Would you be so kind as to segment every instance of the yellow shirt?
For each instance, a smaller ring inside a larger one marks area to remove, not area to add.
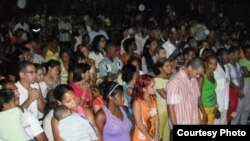
[[[55,53],[48,49],[45,56],[46,61],[53,60],[51,59],[58,61],[59,59],[59,52],[55,52]]]

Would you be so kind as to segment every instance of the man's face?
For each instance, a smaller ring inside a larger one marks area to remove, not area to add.
[[[199,78],[202,73],[203,73],[204,69],[201,67],[197,68],[199,69],[194,69],[191,67],[190,66],[189,73],[189,77],[192,78]]]
[[[20,75],[21,79],[25,81],[26,82],[30,83],[34,83],[36,78],[36,70],[34,65],[28,65],[24,71],[20,72]]]
[[[250,61],[250,49],[246,49],[244,53],[244,54],[246,58],[246,59]]]

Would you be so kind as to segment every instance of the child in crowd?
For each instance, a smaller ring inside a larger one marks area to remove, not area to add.
[[[72,113],[70,109],[63,105],[60,105],[54,109],[54,116],[59,122],[59,128],[60,136],[66,141],[92,141],[97,140],[97,137],[95,132],[94,129],[89,122],[78,114],[76,113]]]

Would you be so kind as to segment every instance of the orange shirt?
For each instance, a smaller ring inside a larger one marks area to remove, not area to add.
[[[155,99],[152,97],[150,97],[150,102],[152,105],[150,107],[146,104],[144,100],[137,100],[140,104],[141,108],[141,112],[142,120],[143,124],[151,136],[154,137],[155,135],[155,131],[156,131],[155,127],[155,123],[153,118],[150,113],[151,110],[154,109],[156,110],[157,108]],[[146,138],[146,136],[141,132],[140,131],[135,124],[135,130],[134,130],[132,138],[133,138],[133,141],[151,141],[150,139]]]

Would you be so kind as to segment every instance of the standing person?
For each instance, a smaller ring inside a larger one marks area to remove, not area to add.
[[[103,106],[102,109],[97,112],[96,117],[97,124],[102,134],[103,138],[104,141],[130,141],[131,139],[130,133],[132,125],[130,121],[127,116],[126,112],[123,109],[124,98],[123,89],[122,85],[120,85],[116,82],[110,82],[106,83],[103,88],[103,97],[107,104]]]
[[[84,64],[85,63],[81,64],[76,64],[73,71],[73,83],[71,83],[71,87],[72,87],[76,95],[77,101],[79,105],[84,107],[91,108],[92,108],[92,96],[90,86],[90,77],[89,73],[90,67],[88,64]]]
[[[154,59],[152,58],[155,58],[154,52],[158,45],[157,40],[152,38],[148,38],[144,46],[142,60],[142,70],[144,74],[153,74],[153,69],[152,69],[154,65]]]
[[[40,64],[34,64],[36,69],[36,75],[35,84],[34,82],[31,86],[35,88],[39,89],[39,91],[40,91],[42,95],[41,100],[45,103],[46,103],[45,99],[48,91],[47,86],[44,80],[44,74],[45,76],[44,67]],[[39,112],[39,122],[40,120],[42,124],[43,117],[43,113],[41,112]]]
[[[230,124],[232,120],[236,115],[236,111],[239,99],[240,98],[242,98],[243,94],[243,88],[244,84],[243,83],[243,79],[240,66],[238,62],[239,61],[240,49],[237,47],[232,46],[229,50],[230,58],[230,59],[229,63],[225,66],[229,72],[230,80],[229,97],[229,105],[227,113],[227,119],[229,124]]]
[[[4,89],[0,91],[0,97],[1,101],[0,102],[0,117],[1,121],[0,136],[0,140],[32,140],[43,141],[47,141],[47,139],[39,123],[37,118],[29,111],[24,108],[18,107],[15,102],[16,97],[12,90]],[[22,134],[28,137],[25,139],[23,138],[25,137],[20,135]]]
[[[2,88],[3,89],[8,89],[12,91],[15,97],[15,101],[14,99],[16,105],[19,105],[19,101],[20,95],[16,86],[14,82],[10,80],[4,79],[0,81],[0,85]]]
[[[137,73],[136,68],[134,65],[130,64],[127,64],[123,66],[122,71],[122,79],[125,83],[123,87],[124,88],[124,92],[125,100],[124,105],[127,109],[127,113],[129,118],[132,123],[133,123],[134,119],[133,121],[132,104],[132,97],[133,89],[135,82],[136,79],[138,75],[138,71]]]
[[[195,58],[196,54],[196,50],[190,47],[186,48],[185,48],[182,53],[182,54],[184,58],[184,66],[188,64],[189,61],[193,58]]]
[[[156,91],[155,88],[155,83],[153,77],[149,75],[145,74],[146,75],[141,75],[137,77],[136,82],[134,86],[133,99],[133,110],[135,122],[135,129],[132,136],[132,140],[135,141],[151,141],[153,140],[157,141],[159,140],[158,135],[158,127],[159,125],[156,101],[155,100],[154,95]]]
[[[217,85],[216,90],[217,102],[219,107],[218,108],[220,112],[220,117],[216,119],[215,120],[214,124],[223,124],[223,125],[227,124],[227,114],[229,99],[229,89],[230,79],[228,71],[226,67],[224,66],[228,63],[229,59],[229,54],[227,50],[223,48],[222,48],[217,51],[218,62],[216,70],[214,71],[214,75]]]
[[[95,132],[93,128],[89,123],[89,121],[80,116],[78,113],[72,113],[70,109],[63,105],[58,105],[54,110],[54,116],[59,122],[59,130],[60,134],[65,141],[69,141],[67,140],[74,141],[96,141],[97,139],[96,133]]]
[[[60,72],[61,74],[60,62],[52,59],[53,60],[48,61],[45,66],[46,70],[46,74],[44,78],[45,83],[46,82],[48,90],[53,89],[58,85],[60,84]]]
[[[105,58],[100,62],[98,66],[99,66],[99,70],[100,76],[109,81],[113,81],[116,80],[123,66],[122,62],[121,61],[118,57],[115,56],[116,46],[113,44],[108,44],[106,48],[106,53],[107,53]]]
[[[60,65],[61,69],[60,78],[61,84],[68,84],[69,82],[69,71],[70,59],[70,55],[69,50],[63,50],[61,51],[59,57],[60,55]]]
[[[207,117],[200,98],[200,93],[199,86],[197,80],[203,72],[205,66],[203,61],[199,58],[193,58],[187,65],[172,77],[167,86],[167,105],[169,113],[170,120],[172,125],[181,124],[186,124],[190,125],[200,124],[201,122],[199,118],[198,108],[199,109],[200,109],[203,115],[202,123],[206,123],[207,121]]]
[[[201,93],[201,99],[204,106],[205,111],[208,117],[208,122],[205,124],[212,125],[213,125],[215,119],[219,114],[217,102],[215,88],[216,90],[216,82],[214,77],[214,73],[213,73],[217,66],[217,60],[216,56],[207,56],[205,59],[205,70],[203,74],[199,77],[198,82],[200,87]]]
[[[58,44],[58,41],[53,39],[49,39],[48,44],[44,46],[46,47],[43,48],[43,55],[45,58],[47,62],[49,62],[47,61],[54,59],[52,60],[57,60],[58,62],[59,58],[60,48]]]
[[[81,106],[77,104],[76,97],[73,89],[69,86],[65,84],[61,84],[56,87],[54,91],[54,96],[57,101],[59,105],[63,105],[70,109],[73,113],[77,113],[81,115],[82,117],[87,119],[93,126],[96,132],[97,138],[98,136],[98,141],[100,140],[101,141],[102,139],[102,138],[96,124],[93,113],[88,109]],[[54,117],[53,116],[51,122],[52,126],[52,130],[53,136],[56,141],[62,141],[62,139],[59,132],[59,121]]]
[[[123,45],[125,52],[122,54],[121,54],[120,58],[122,62],[124,65],[127,64],[128,61],[130,57],[134,55],[136,56],[140,56],[138,55],[137,55],[133,52],[137,49],[137,47],[135,41],[135,39],[133,38],[127,38],[129,39],[125,39],[124,43],[123,41]]]
[[[168,120],[169,120],[168,113],[166,106],[166,97],[167,95],[166,90],[166,86],[170,78],[171,70],[171,63],[168,59],[164,58],[158,60],[155,65],[155,73],[156,77],[154,78],[155,82],[156,90],[156,100],[158,109],[159,117],[159,138],[163,140],[161,141],[169,141],[170,137],[169,135],[170,133],[169,123]]]
[[[232,120],[232,124],[244,124],[244,126],[247,122],[248,117],[250,112],[250,103],[249,105],[250,97],[250,46],[245,46],[243,49],[243,50],[245,57],[241,59],[239,63],[243,72],[244,84],[243,90],[244,96],[242,99],[240,99],[236,112],[236,117]]]
[[[20,79],[17,83],[16,81],[16,85],[20,94],[19,102],[23,107],[28,109],[30,111],[35,115],[35,117],[39,118],[39,111],[42,112],[44,112],[43,111],[45,104],[40,90],[36,88],[35,88],[30,84],[33,84],[35,82],[36,74],[36,70],[34,64],[30,62],[26,61],[22,61],[19,65],[19,75]]]
[[[95,60],[95,65],[98,70],[98,65],[103,59],[105,55],[105,51],[106,43],[107,42],[104,36],[102,35],[98,35],[94,38],[93,43],[91,46],[91,52],[90,52],[88,57],[94,60]]]
[[[19,21],[14,27],[13,31],[15,32],[21,29],[23,31],[20,38],[22,42],[23,41],[27,41],[28,39],[28,35],[30,34],[29,31],[30,33],[29,25],[27,24],[24,16],[20,17]]]
[[[153,59],[154,61],[155,64],[159,59],[166,58],[166,52],[164,48],[162,47],[157,47],[154,52],[155,56]]]
[[[44,111],[43,125],[42,123],[44,131],[49,141],[54,141],[54,139],[52,129],[52,125],[51,120],[53,116],[54,110],[55,107],[59,105],[57,101],[54,96],[54,89],[52,89],[48,91],[46,98],[46,103]]]
[[[91,92],[94,98],[93,97],[93,101],[92,104],[93,102],[93,107],[94,113],[97,113],[102,107],[103,106],[105,105],[105,102],[103,98],[103,94],[101,92],[99,87],[101,86],[97,87],[99,86],[92,86],[91,88]]]
[[[76,55],[77,53],[77,55],[80,54],[84,55],[85,59],[84,58],[86,64],[90,65],[91,69],[90,67],[90,75],[92,82],[90,82],[94,85],[96,82],[97,76],[97,72],[95,64],[95,60],[91,58],[89,58],[89,44],[88,46],[85,42],[85,44],[82,44],[77,47]],[[71,63],[73,63],[72,61]]]
[[[34,44],[35,44],[37,43],[33,40],[30,40],[26,42],[25,41],[24,46],[29,49],[30,49],[30,53],[32,62],[35,63],[41,64],[46,62],[45,58],[42,56],[36,53],[35,50]]]
[[[70,47],[71,41],[70,43],[71,39],[72,25],[70,22],[70,21],[67,16],[63,16],[58,23],[59,37],[59,41],[62,48],[66,49],[70,49],[71,45]]]

